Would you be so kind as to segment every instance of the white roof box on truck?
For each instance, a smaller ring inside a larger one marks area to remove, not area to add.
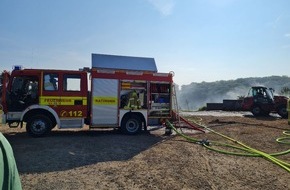
[[[152,72],[156,73],[157,69],[156,64],[154,58],[139,57],[125,56],[114,55],[100,54],[92,54],[92,68],[103,69],[122,70],[143,71]]]

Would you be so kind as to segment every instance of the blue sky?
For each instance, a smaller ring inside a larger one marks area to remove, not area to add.
[[[132,0],[52,0],[48,1],[34,0],[0,0],[0,70],[11,70],[12,65],[22,65],[27,68],[36,68],[75,69],[91,66],[91,53],[98,53],[129,56],[154,57],[159,71],[164,72],[175,71],[174,81],[180,85],[206,81],[227,80],[248,77],[259,77],[275,75],[283,75],[290,76],[290,0],[284,0]]]

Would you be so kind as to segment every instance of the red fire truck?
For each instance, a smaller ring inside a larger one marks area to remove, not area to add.
[[[85,125],[89,125],[90,128],[106,127],[121,128],[122,132],[129,134],[136,134],[143,129],[146,130],[148,125],[159,125],[167,118],[171,118],[173,73],[161,73],[157,72],[155,62],[153,58],[134,57],[98,54],[92,54],[92,67],[78,70],[58,70],[36,69],[23,69],[15,66],[12,72],[3,71],[2,76],[1,104],[0,106],[3,110],[2,119],[2,123],[7,124],[11,127],[23,127],[25,123],[27,133],[35,137],[45,136],[56,126],[61,129],[74,128],[81,128]]]

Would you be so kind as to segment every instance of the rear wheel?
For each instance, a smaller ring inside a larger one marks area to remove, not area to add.
[[[288,114],[286,106],[280,106],[278,109],[278,114],[283,118],[288,118]]]
[[[32,116],[28,121],[26,126],[26,130],[28,134],[34,137],[41,137],[46,135],[50,132],[53,127],[52,122],[47,116],[43,115],[34,115],[36,116]]]
[[[141,131],[142,125],[141,119],[138,116],[134,115],[130,115],[126,117],[122,120],[121,127],[122,132],[126,134],[133,135],[139,133]]]

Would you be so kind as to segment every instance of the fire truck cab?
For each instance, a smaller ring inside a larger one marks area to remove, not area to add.
[[[45,136],[56,126],[61,129],[72,128],[81,128],[85,125],[89,125],[90,128],[106,127],[121,128],[122,132],[129,134],[136,134],[143,129],[146,130],[148,125],[159,125],[167,118],[171,118],[173,73],[158,73],[154,59],[150,58],[121,56],[98,54],[92,54],[92,67],[79,70],[58,70],[36,69],[22,69],[16,66],[11,73],[6,71],[2,72],[2,82],[1,107],[3,110],[2,123],[7,124],[11,127],[22,127],[25,123],[27,133],[35,137]]]

